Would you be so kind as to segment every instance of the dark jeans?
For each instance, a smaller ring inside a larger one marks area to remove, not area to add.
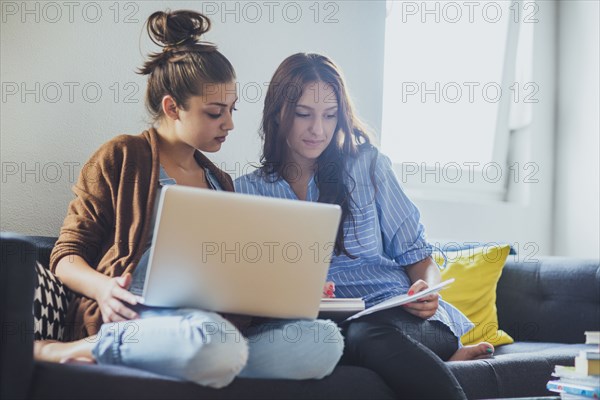
[[[403,398],[426,399],[466,399],[466,395],[457,380],[444,363],[451,357],[458,348],[458,340],[447,326],[440,322],[424,320],[409,313],[400,307],[390,308],[341,324],[346,341],[343,363],[364,366],[378,373],[395,392]]]

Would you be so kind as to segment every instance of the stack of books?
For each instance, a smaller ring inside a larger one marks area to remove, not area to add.
[[[594,331],[592,332],[585,332],[586,338],[586,344],[591,345],[589,349],[580,352],[579,356],[575,357],[575,366],[556,366],[553,375],[560,379],[548,381],[547,386],[548,390],[560,393],[561,399],[596,399],[600,398],[600,331]]]

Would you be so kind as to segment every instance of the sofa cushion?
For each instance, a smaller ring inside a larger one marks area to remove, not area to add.
[[[447,362],[448,366],[460,383],[469,399],[521,397],[532,396],[549,396],[554,394],[546,390],[546,384],[551,377],[555,365],[573,365],[575,356],[585,345],[568,345],[556,343],[517,342],[497,349],[494,358],[490,359],[465,362]]]
[[[499,347],[495,352],[495,356],[498,356],[521,353],[532,353],[544,355],[553,355],[567,359],[571,359],[568,365],[573,365],[573,360],[572,358],[579,354],[579,351],[590,349],[588,345],[582,344],[569,344],[545,342],[533,342],[521,341],[523,342],[518,342],[508,345]]]
[[[584,331],[600,331],[600,264],[598,260],[585,260],[561,257],[540,257],[536,259],[531,257],[513,260],[512,256],[505,266],[498,284],[497,297],[498,318],[501,327],[507,331],[517,341],[557,342],[562,343],[583,343],[585,339]]]
[[[53,399],[58,398],[71,399],[114,398],[177,399],[253,399],[257,398],[274,399],[342,398],[347,399],[393,399],[394,395],[389,387],[385,385],[380,377],[372,371],[364,368],[349,366],[338,366],[330,376],[320,380],[306,380],[236,379],[227,387],[220,389],[209,388],[140,370],[118,366],[43,363],[38,361],[35,366],[32,388],[29,399]]]
[[[49,339],[62,341],[64,337],[64,333],[68,304],[72,296],[71,292],[54,274],[44,267],[38,262],[36,262],[36,282],[34,288],[33,313],[34,319],[34,340],[42,340]]]
[[[461,338],[463,345],[476,344],[482,341],[490,342],[495,346],[512,343],[513,339],[498,327],[498,320],[496,306],[496,286],[509,253],[510,245],[490,245],[478,248],[446,252],[447,262],[446,266],[441,272],[443,280],[453,278],[457,280],[450,286],[441,292],[442,298],[456,307],[474,323],[475,327]],[[440,253],[434,253],[434,257],[438,263],[442,262]]]

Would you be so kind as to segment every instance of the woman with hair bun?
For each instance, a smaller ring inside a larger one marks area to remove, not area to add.
[[[50,269],[77,295],[69,305],[66,334],[71,342],[39,341],[34,344],[34,357],[39,360],[59,362],[73,360],[130,366],[217,388],[228,385],[236,376],[257,378],[318,379],[331,373],[343,352],[343,339],[336,325],[330,321],[267,320],[236,315],[224,315],[197,309],[160,308],[145,306],[129,289],[143,286],[160,190],[166,185],[177,184],[215,190],[233,191],[232,180],[201,152],[218,152],[233,127],[233,114],[237,100],[235,72],[230,62],[211,44],[200,40],[210,27],[210,20],[198,12],[182,10],[170,12],[156,12],[147,19],[147,30],[151,40],[163,49],[151,55],[138,73],[148,75],[146,106],[153,119],[153,126],[138,135],[120,135],[101,146],[84,167],[73,189],[76,197],[71,202],[57,242],[51,254]],[[286,340],[285,331],[292,324],[299,340]]]

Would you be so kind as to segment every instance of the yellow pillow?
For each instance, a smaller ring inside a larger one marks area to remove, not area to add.
[[[446,269],[441,270],[442,280],[455,278],[455,282],[441,292],[442,298],[457,308],[475,324],[474,328],[461,337],[461,342],[465,345],[477,344],[482,341],[486,341],[496,346],[513,343],[514,339],[505,332],[499,329],[496,304],[496,287],[510,250],[510,245],[490,245],[482,247],[455,251],[445,252],[447,259]],[[439,252],[432,255],[438,264],[442,265],[444,259]]]

